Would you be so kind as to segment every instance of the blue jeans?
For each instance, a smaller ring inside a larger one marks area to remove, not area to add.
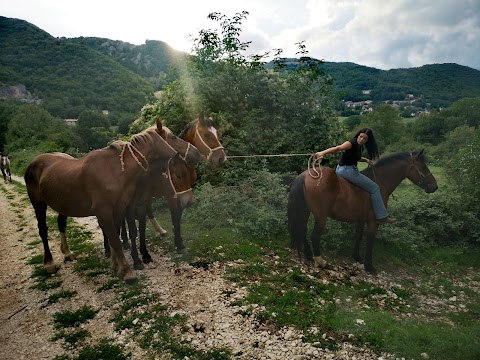
[[[338,165],[336,169],[336,174],[341,177],[358,186],[366,191],[370,193],[372,203],[375,214],[377,220],[387,217],[387,213],[381,194],[380,190],[377,184],[369,178],[359,172],[357,168],[353,166],[343,165]]]

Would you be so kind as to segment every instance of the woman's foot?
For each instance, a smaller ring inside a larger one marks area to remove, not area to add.
[[[388,224],[393,223],[397,221],[397,219],[388,217],[384,217],[386,218],[378,219],[376,220],[378,224]]]

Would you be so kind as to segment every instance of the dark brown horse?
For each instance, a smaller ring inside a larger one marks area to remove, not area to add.
[[[0,154],[0,169],[2,173],[4,179],[4,183],[7,183],[7,181],[12,182],[10,166],[10,161],[7,155]]]
[[[196,176],[195,170],[187,166],[185,160],[179,155],[177,155],[167,161],[155,161],[151,163],[147,172],[143,174],[137,183],[137,188],[131,204],[127,209],[126,215],[131,243],[131,253],[134,269],[144,269],[143,263],[151,263],[152,259],[146,247],[145,239],[146,217],[147,207],[151,205],[151,199],[155,196],[163,196],[175,199],[179,207],[185,208],[194,202],[191,185],[197,180],[191,176]],[[137,229],[135,218],[139,219],[140,245],[140,251],[142,255],[143,262],[139,259],[136,245]],[[110,249],[108,239],[104,234],[104,239],[105,255],[110,257]],[[128,245],[128,238],[126,235],[123,243]],[[122,230],[125,231],[125,223],[123,223]]]
[[[288,200],[288,225],[292,248],[303,254],[308,263],[314,260],[315,267],[324,267],[327,263],[320,257],[320,238],[328,217],[339,221],[356,223],[355,243],[353,256],[356,261],[362,261],[359,252],[365,222],[367,225],[367,238],[366,253],[364,263],[365,270],[370,273],[376,273],[372,260],[373,242],[378,227],[369,195],[370,194],[340,177],[336,176],[335,171],[327,167],[319,167],[310,171],[306,171],[299,175],[291,184]],[[423,151],[396,153],[379,160],[371,167],[361,172],[376,182],[380,189],[386,206],[389,196],[406,177],[430,194],[438,189],[436,180],[426,165],[426,160]],[[315,221],[310,244],[307,240],[307,224],[310,213],[313,213]]]
[[[26,170],[25,179],[28,194],[37,218],[40,236],[44,247],[44,264],[47,271],[51,273],[57,272],[48,243],[48,229],[46,223],[46,211],[48,205],[59,214],[57,220],[61,238],[61,249],[66,260],[73,260],[74,256],[69,249],[65,236],[66,220],[68,216],[75,217],[96,216],[100,225],[110,240],[112,268],[117,275],[128,283],[136,282],[136,276],[126,261],[119,238],[120,225],[125,217],[127,208],[135,194],[141,174],[148,169],[150,163],[159,160],[167,161],[178,153],[182,155],[190,166],[197,166],[202,157],[197,149],[173,134],[158,121],[156,125],[132,137],[130,142],[117,142],[106,148],[93,151],[79,160],[65,154],[42,154],[33,159]]]
[[[227,158],[223,147],[219,138],[219,134],[214,125],[214,120],[211,118],[206,118],[202,113],[198,119],[194,120],[188,124],[185,128],[178,136],[195,146],[206,158],[208,163],[215,167],[219,167],[225,164]],[[163,196],[167,199],[171,213],[172,222],[174,230],[174,241],[178,253],[185,254],[187,250],[181,235],[181,220],[184,207],[180,205],[175,197],[166,196],[161,193],[161,188],[157,188],[154,196],[157,197]],[[158,224],[154,217],[150,203],[146,209],[148,217],[153,226],[160,235],[165,235],[166,231]],[[191,179],[194,179],[191,185],[192,187],[196,180],[196,175],[194,170],[192,170]],[[145,230],[141,230],[140,242],[145,241],[141,234]]]

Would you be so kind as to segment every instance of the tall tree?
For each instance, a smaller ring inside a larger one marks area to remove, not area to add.
[[[365,116],[363,121],[365,125],[373,129],[379,146],[379,151],[381,152],[385,151],[388,147],[396,143],[405,133],[405,128],[399,113],[396,109],[389,105],[385,104],[381,104],[376,107],[373,112],[371,112]]]

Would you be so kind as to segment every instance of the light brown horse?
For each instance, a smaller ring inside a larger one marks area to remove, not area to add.
[[[68,216],[75,217],[96,216],[100,225],[110,240],[112,268],[117,275],[128,283],[136,283],[136,276],[126,261],[119,238],[120,225],[125,217],[127,208],[135,194],[138,181],[144,171],[147,171],[150,163],[157,160],[167,161],[178,153],[185,157],[186,162],[193,167],[197,166],[201,159],[201,154],[195,147],[176,136],[167,128],[163,127],[159,120],[156,125],[132,137],[130,142],[117,143],[106,148],[93,151],[80,159],[75,159],[65,154],[42,154],[32,160],[25,173],[25,180],[27,191],[38,221],[39,232],[44,248],[44,264],[47,271],[51,273],[57,272],[48,243],[48,229],[46,223],[46,210],[48,205],[59,214],[57,220],[61,238],[61,249],[66,260],[73,260],[74,256],[68,247],[65,236],[66,220]]]
[[[0,169],[2,173],[4,179],[4,183],[7,183],[7,181],[12,182],[11,172],[10,167],[10,161],[7,155],[1,154],[0,155]]]
[[[289,193],[288,202],[288,227],[291,239],[291,247],[304,255],[306,262],[314,261],[315,267],[323,267],[327,264],[320,255],[320,238],[328,217],[339,221],[356,223],[355,243],[353,256],[356,261],[362,261],[359,252],[365,223],[367,223],[367,238],[366,253],[364,263],[365,270],[370,273],[376,273],[372,259],[373,245],[374,239],[378,226],[371,202],[369,193],[336,175],[333,169],[326,167],[319,167],[311,171],[305,171],[292,182]],[[387,205],[389,196],[406,177],[430,194],[438,189],[436,180],[426,165],[426,159],[422,151],[396,153],[379,160],[371,167],[361,172],[377,183],[380,188],[385,205]],[[307,224],[310,213],[313,213],[315,221],[311,237],[311,246],[307,239]]]

